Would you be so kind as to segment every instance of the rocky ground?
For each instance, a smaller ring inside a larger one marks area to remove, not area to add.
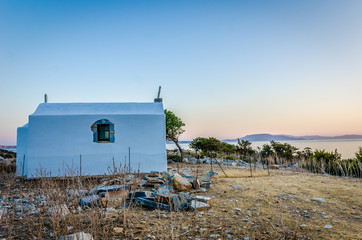
[[[230,167],[225,169],[226,177],[219,167],[213,166],[213,170],[219,173],[218,180],[205,192],[191,190],[193,196],[207,196],[213,198],[208,202],[212,208],[193,211],[170,211],[159,209],[145,208],[136,203],[126,207],[122,192],[108,197],[108,201],[101,206],[80,207],[78,203],[83,191],[89,192],[93,188],[105,180],[103,179],[73,179],[64,181],[46,180],[21,182],[8,174],[3,175],[0,182],[0,199],[2,207],[0,211],[0,238],[11,239],[67,239],[76,239],[68,234],[81,233],[84,239],[248,239],[362,239],[361,230],[361,213],[362,185],[359,179],[345,178],[312,174],[295,169],[285,170],[271,170],[269,176],[267,170],[259,169],[254,170],[253,177],[249,177],[249,169]],[[178,168],[187,175],[200,176],[210,170],[210,165],[180,164]],[[169,168],[177,169],[177,164],[170,164]]]
[[[3,150],[5,149],[0,149],[0,172],[5,172],[9,173],[11,172],[15,172],[16,166],[16,153],[11,151]]]

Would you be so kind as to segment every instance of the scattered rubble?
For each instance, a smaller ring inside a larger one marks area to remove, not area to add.
[[[208,171],[199,180],[197,177],[191,176],[189,172],[184,172],[182,177],[179,173],[165,172],[152,172],[146,175],[141,182],[134,179],[122,185],[120,180],[115,180],[106,182],[94,188],[85,196],[80,198],[78,202],[80,206],[84,208],[96,206],[106,208],[108,202],[112,197],[117,198],[125,198],[125,206],[127,207],[133,204],[144,207],[171,211],[174,210],[178,211],[187,210],[199,210],[210,209],[212,204],[211,197],[199,196],[194,196],[189,192],[205,192],[211,185],[211,183],[216,181],[218,173],[212,171]]]

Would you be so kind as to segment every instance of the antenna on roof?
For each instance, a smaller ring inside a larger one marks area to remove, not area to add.
[[[46,94],[44,94],[44,103],[48,103],[48,95]]]
[[[157,98],[154,99],[154,102],[162,102],[162,98],[160,98],[161,88],[161,86],[159,86],[159,88]]]

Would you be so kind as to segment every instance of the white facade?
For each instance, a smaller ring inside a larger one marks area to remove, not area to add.
[[[34,113],[29,116],[29,123],[23,127],[18,128],[17,145],[17,175],[29,178],[44,176],[104,175],[108,173],[116,167],[124,166],[128,168],[130,163],[131,172],[167,171],[165,130],[165,117],[162,103],[156,103],[41,103]],[[111,141],[97,141],[97,123],[106,123],[110,124]]]

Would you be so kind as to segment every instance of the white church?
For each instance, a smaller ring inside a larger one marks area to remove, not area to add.
[[[165,127],[165,118],[162,100],[156,97],[155,102],[143,103],[48,103],[46,96],[45,102],[40,104],[34,113],[30,115],[28,123],[17,130],[17,175],[25,178],[67,176],[85,176],[109,174],[114,167],[125,167],[132,172],[167,171]]]

